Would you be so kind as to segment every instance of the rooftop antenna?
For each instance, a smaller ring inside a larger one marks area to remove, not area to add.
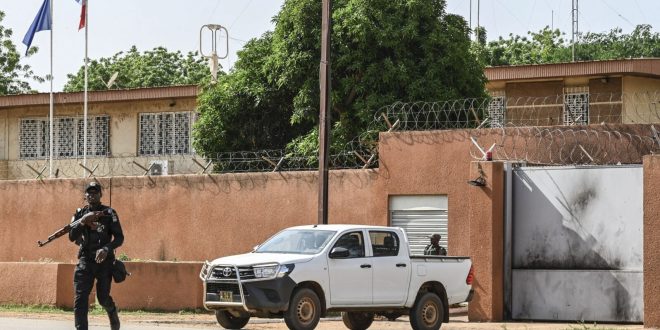
[[[229,42],[228,30],[221,25],[217,24],[206,24],[201,27],[200,32],[200,54],[204,57],[209,59],[209,67],[211,72],[212,78],[212,83],[217,83],[217,73],[219,68],[222,68],[221,64],[219,64],[218,60],[227,58],[228,54]],[[202,36],[205,29],[210,30],[211,34],[211,50],[210,54],[206,55],[203,50],[202,43]],[[222,32],[224,30],[226,37],[226,47],[224,56],[218,56],[217,47],[218,31]]]
[[[578,0],[572,0],[572,60],[574,63],[576,59],[575,56],[575,41],[578,34],[579,29],[578,28],[578,15],[579,17],[578,8]]]

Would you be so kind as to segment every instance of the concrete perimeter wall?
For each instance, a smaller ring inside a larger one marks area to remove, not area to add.
[[[203,286],[197,277],[202,264],[181,262],[176,263],[166,262],[126,262],[127,270],[133,274],[124,282],[119,284],[113,283],[112,294],[114,299],[122,309],[138,309],[176,311],[195,308],[202,308],[202,300]],[[73,273],[75,268],[74,264],[53,263],[17,262],[0,262],[0,297],[0,304],[30,304],[50,305],[68,308],[73,308]],[[90,304],[94,304],[95,290],[90,296]]]
[[[178,309],[199,307],[201,303],[201,282],[197,276],[203,260],[249,251],[254,246],[281,229],[295,225],[317,223],[317,172],[284,172],[271,173],[99,178],[104,187],[103,202],[117,209],[126,237],[125,243],[117,252],[133,259],[134,276],[112,289],[121,308]],[[449,206],[448,254],[472,256],[476,274],[474,287],[476,292],[469,314],[471,320],[494,321],[503,319],[503,230],[502,226],[503,186],[502,164],[498,162],[473,162],[479,152],[470,140],[471,135],[484,147],[493,143],[516,144],[515,133],[503,141],[500,130],[383,133],[379,138],[379,169],[331,171],[329,183],[330,223],[389,225],[388,204],[391,195],[447,195]],[[0,181],[0,263],[0,275],[23,272],[21,267],[40,267],[39,281],[58,287],[54,294],[48,290],[23,291],[25,298],[0,287],[0,302],[45,303],[63,305],[72,299],[71,281],[77,248],[65,236],[39,249],[36,243],[67,223],[76,208],[82,206],[82,188],[88,180],[79,179]],[[660,192],[660,166],[656,156],[651,163],[647,156],[645,167],[645,222],[654,221],[660,211],[651,208]],[[649,253],[647,248],[660,233],[659,229],[645,223],[645,261],[657,264],[660,258]],[[660,310],[660,302],[652,299],[660,296],[660,289],[645,301],[646,315],[655,315],[648,310]],[[480,170],[486,178],[486,187],[474,187],[466,183],[478,176]],[[17,287],[32,285],[29,279],[12,278]],[[660,273],[646,263],[645,277]],[[169,299],[159,300],[158,291],[168,293]],[[153,263],[148,260],[179,263]]]

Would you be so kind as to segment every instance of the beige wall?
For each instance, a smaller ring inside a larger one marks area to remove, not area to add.
[[[89,157],[87,160],[87,168],[94,171],[94,176],[100,177],[121,176],[142,176],[145,171],[143,168],[149,168],[150,161],[159,160],[164,160],[169,162],[168,175],[179,174],[190,174],[201,173],[202,169],[192,160],[197,156],[185,154],[187,155],[166,155],[143,157]],[[28,165],[40,172],[49,162],[45,159],[37,159],[35,160],[22,160],[0,161],[0,179],[12,180],[35,179],[37,175]],[[57,178],[66,178],[89,177],[89,173],[81,166],[82,159],[60,159],[53,162],[53,171]],[[49,167],[43,173],[42,178],[49,178]],[[205,160],[200,159],[199,162],[205,164]],[[135,163],[139,164],[143,167],[138,167]],[[207,172],[211,172],[210,168]]]
[[[626,95],[623,101],[624,110],[623,123],[656,123],[660,122],[660,79],[655,79],[640,77],[624,77],[623,82],[623,91]]]
[[[503,81],[489,82],[485,85],[488,91],[504,91],[507,98],[507,121],[518,126],[540,126],[563,125],[563,101],[561,97],[564,87],[579,86],[588,86],[590,95],[589,124],[614,123],[660,123],[660,79],[634,76],[604,76],[588,77],[578,77],[539,81]]]
[[[114,156],[127,155],[135,156],[137,151],[138,131],[138,113],[147,112],[161,112],[192,111],[196,110],[196,98],[174,99],[147,101],[137,101],[102,103],[93,103],[88,106],[88,115],[109,115],[111,120],[110,125],[110,148]],[[19,151],[20,119],[27,118],[48,118],[48,106],[32,106],[30,107],[5,109],[1,111],[8,120],[8,150],[7,160],[19,160]],[[82,117],[84,113],[82,104],[68,105],[55,105],[55,117],[64,116],[78,116]]]
[[[89,105],[88,115],[110,115],[109,132],[109,146],[112,157],[89,157],[88,168],[98,166],[95,176],[140,175],[145,172],[131,162],[136,161],[147,168],[150,160],[166,158],[172,161],[169,173],[195,173],[198,168],[193,162],[190,155],[185,158],[181,155],[165,157],[143,157],[135,158],[138,151],[139,129],[139,113],[154,112],[180,112],[196,110],[196,98],[179,98],[145,101],[94,103]],[[47,159],[21,160],[19,139],[20,133],[20,120],[24,118],[48,118],[48,106],[30,107],[3,109],[0,114],[0,160],[8,160],[0,165],[0,179],[31,179],[36,177],[35,173],[26,166],[27,164],[40,171],[47,163]],[[82,177],[86,172],[79,164],[81,159],[59,159],[54,162],[53,171],[59,170],[58,177]],[[82,104],[73,105],[56,105],[55,116],[83,116]],[[45,173],[48,178],[48,169]]]

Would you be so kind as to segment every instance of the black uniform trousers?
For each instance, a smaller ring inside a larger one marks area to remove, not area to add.
[[[89,295],[96,279],[96,290],[98,302],[109,313],[115,309],[115,304],[110,294],[112,279],[112,266],[115,256],[109,255],[102,263],[97,264],[93,258],[84,256],[80,258],[74,273],[74,288],[75,294],[74,305],[75,325],[76,329],[83,330],[88,330],[88,319]]]

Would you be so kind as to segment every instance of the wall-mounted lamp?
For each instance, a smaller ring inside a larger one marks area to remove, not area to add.
[[[480,175],[480,176],[473,180],[468,180],[467,183],[473,186],[481,187],[486,186],[486,182],[483,176]]]
[[[605,84],[608,83],[609,79],[608,77],[604,77],[600,79],[601,83]]]

